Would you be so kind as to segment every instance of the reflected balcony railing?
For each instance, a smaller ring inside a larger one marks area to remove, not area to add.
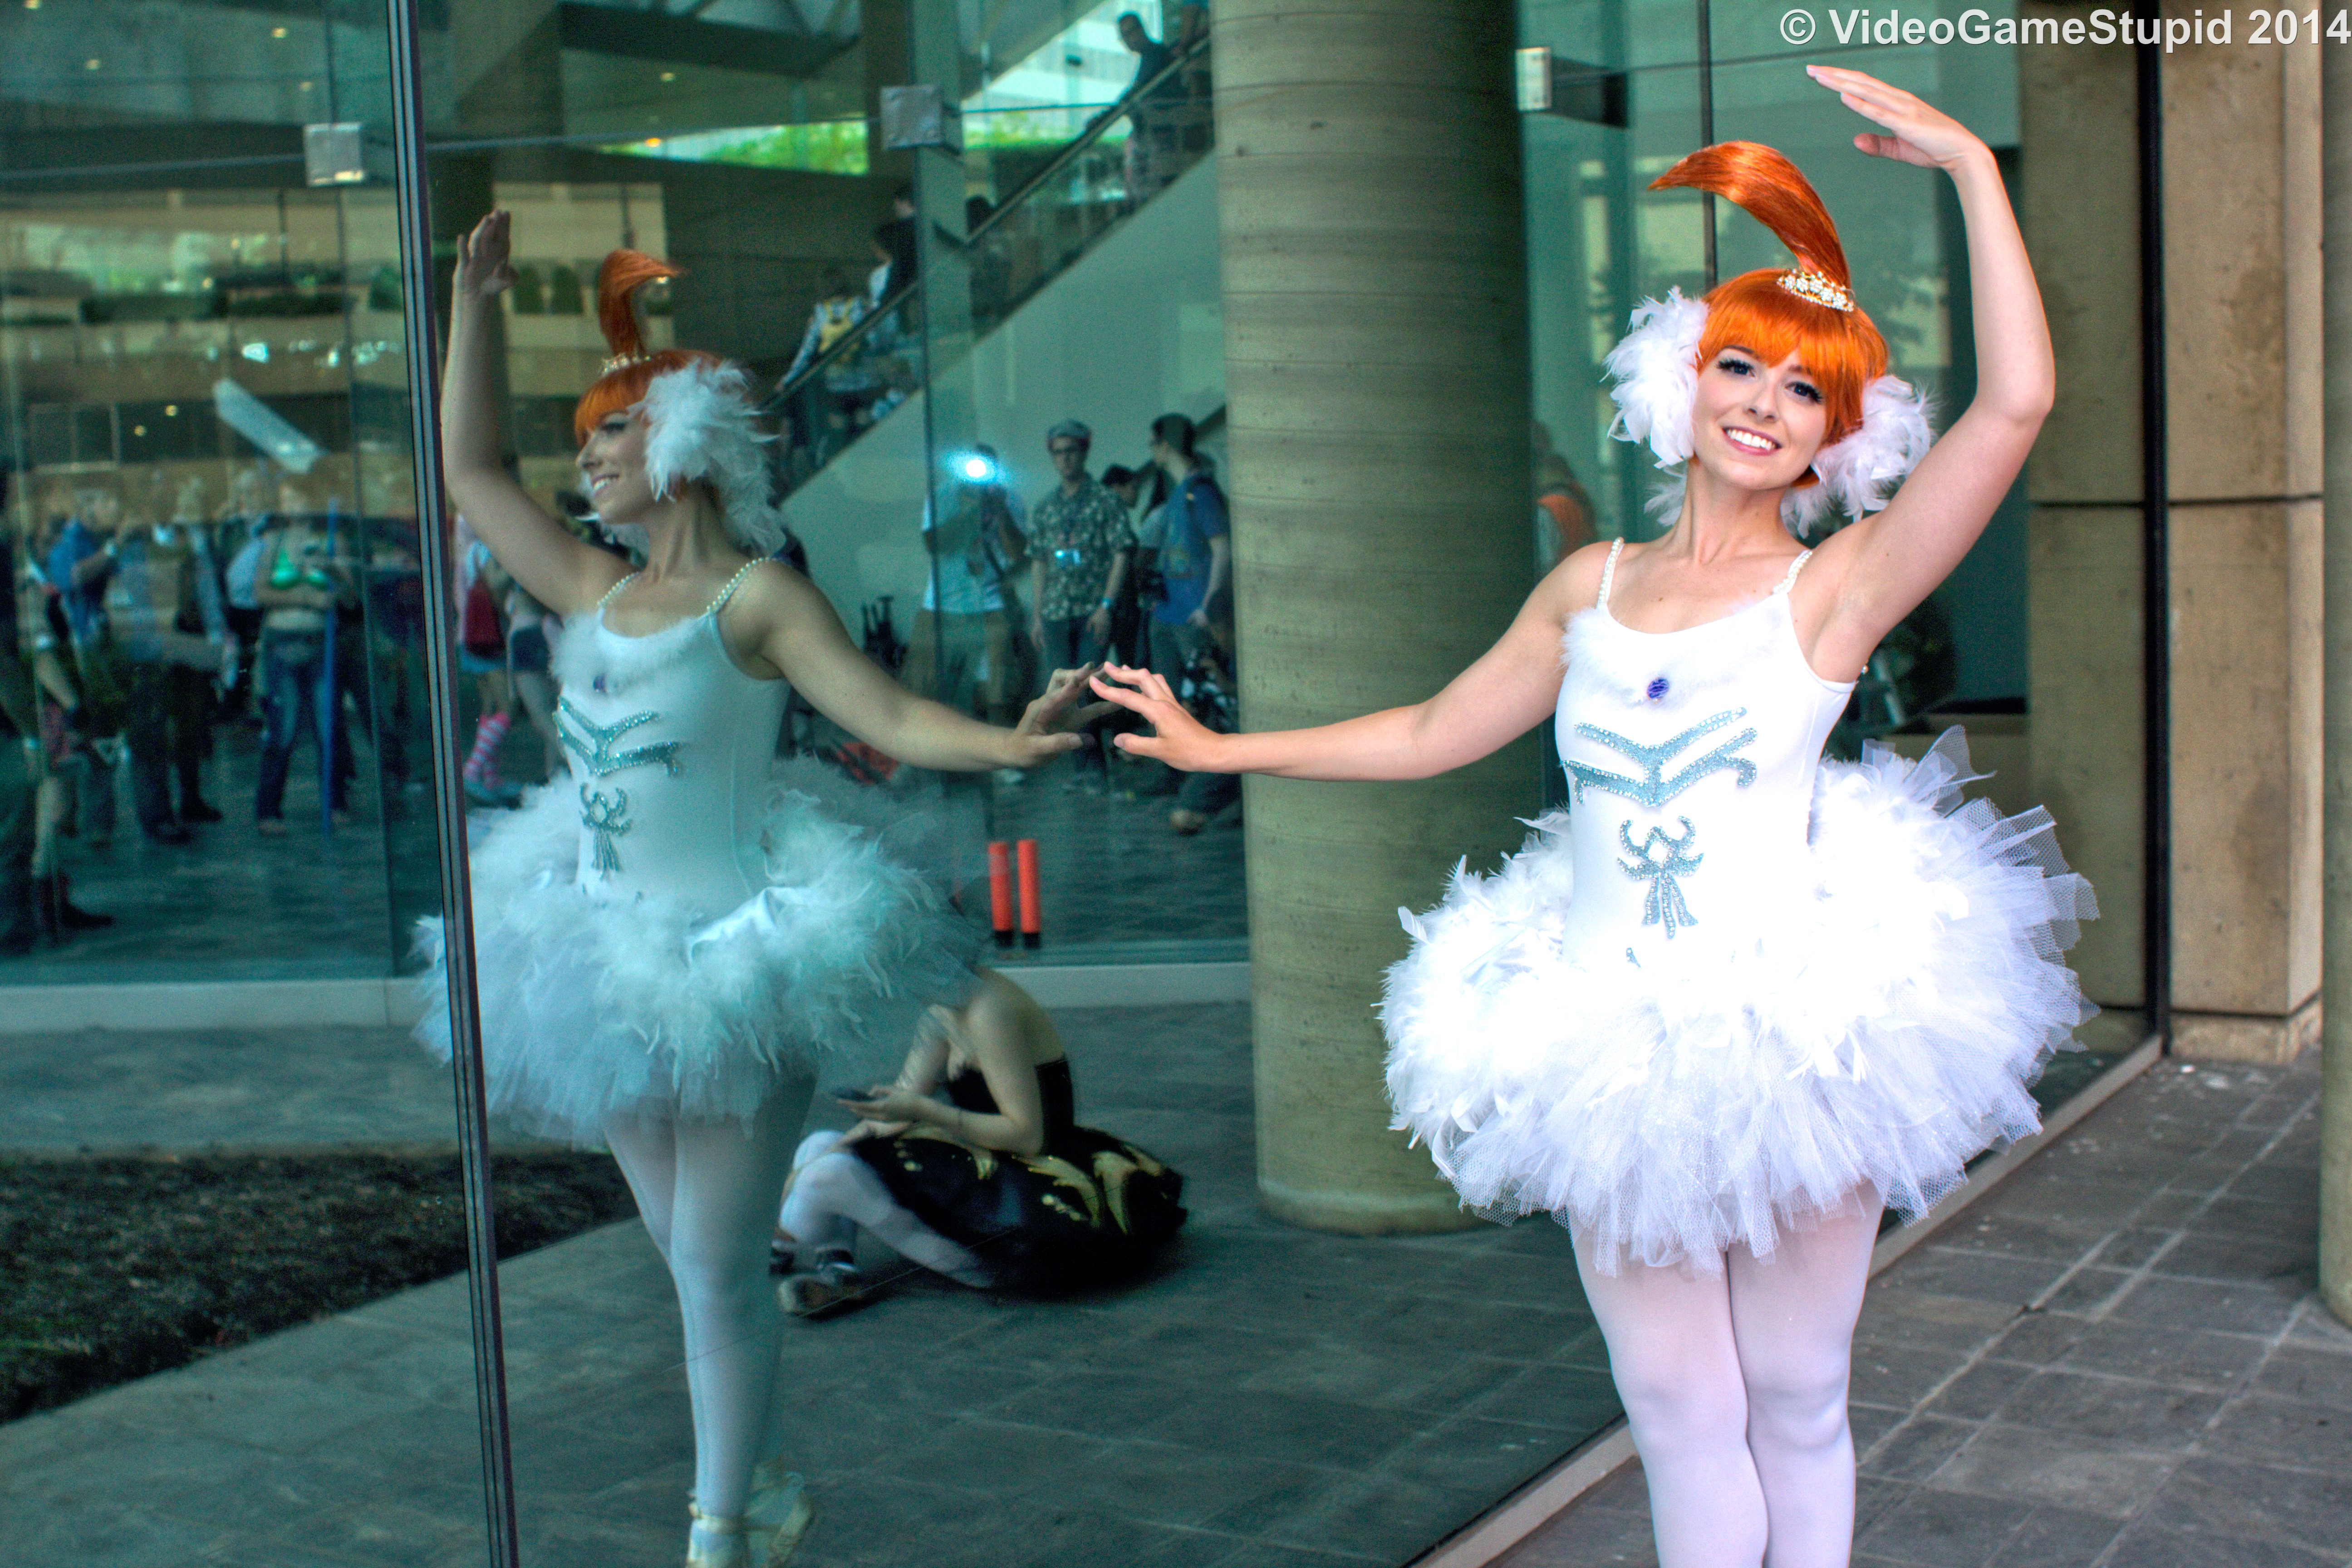
[[[1093,117],[1076,136],[1044,155],[1029,147],[975,145],[966,152],[966,168],[992,186],[1013,188],[960,235],[940,228],[934,237],[951,249],[969,281],[971,342],[994,329],[1214,149],[1213,118],[1208,89],[1209,41],[1205,37]],[[922,385],[920,283],[910,279],[877,303],[863,305],[856,321],[820,353],[786,373],[766,402],[766,411],[791,422],[792,438],[782,456],[783,490],[798,489]],[[932,362],[934,376],[950,367]],[[1124,122],[1125,138],[1111,135]]]

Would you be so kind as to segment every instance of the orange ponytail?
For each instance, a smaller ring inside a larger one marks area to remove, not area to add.
[[[1721,282],[1705,297],[1709,308],[1698,351],[1701,367],[1736,345],[1772,364],[1794,353],[1822,392],[1827,417],[1823,445],[1832,444],[1862,424],[1864,390],[1888,369],[1888,350],[1882,335],[1860,307],[1845,311],[1805,298],[1781,286],[1785,269],[1763,268]],[[1727,197],[1765,225],[1795,256],[1800,269],[1818,274],[1851,297],[1851,271],[1835,227],[1813,186],[1782,153],[1761,144],[1734,141],[1690,153],[1652,183],[1652,188],[1694,188]]]
[[[608,255],[599,271],[597,309],[600,325],[614,361],[582,396],[574,413],[575,440],[583,444],[597,423],[614,412],[633,407],[644,399],[652,381],[658,375],[698,361],[719,364],[719,356],[674,348],[647,353],[635,302],[636,291],[653,281],[681,276],[683,269],[665,260],[630,250],[617,250]]]

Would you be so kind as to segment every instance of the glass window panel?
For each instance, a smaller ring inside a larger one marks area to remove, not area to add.
[[[2040,448],[1973,549],[1928,602],[1882,645],[1836,743],[1848,747],[1874,737],[1915,754],[1948,724],[1965,725],[1976,766],[1994,775],[1979,788],[2006,812],[2049,804],[2071,862],[2098,887],[2104,918],[2087,926],[2074,958],[2095,999],[2109,1009],[2083,1036],[2103,1051],[2127,1051],[2142,1038],[2139,816],[2144,780],[2137,722],[2140,662],[2138,529],[2137,471],[2108,474],[2094,506],[2066,465],[2042,478],[2040,462],[2070,435],[2118,355],[2137,356],[2137,323],[2108,314],[2058,331],[2060,407],[2045,427]],[[1761,141],[1784,150],[1809,174],[1840,226],[1860,301],[1889,338],[1895,372],[1929,389],[1939,429],[1966,409],[1977,380],[1964,230],[1949,180],[1927,171],[1857,153],[1850,139],[1866,122],[1840,108],[1801,71],[1821,50],[1791,50],[1765,15],[1717,12],[1717,135]],[[2091,153],[2031,132],[2052,122],[2049,84],[2031,47],[1961,42],[1864,47],[1858,39],[1824,56],[1919,94],[1969,125],[1995,151],[2038,267],[2062,280],[2095,254],[2106,275],[2137,250],[2137,232],[2102,232],[2074,218],[2064,195]],[[1783,254],[1762,227],[1722,203],[1718,221],[1724,270],[1780,264]],[[2121,133],[2101,154],[2125,158],[2105,177],[2130,179],[2130,81],[2105,110]],[[2103,627],[2095,657],[2068,606],[2086,591],[2122,618]],[[2089,540],[2121,530],[2104,550],[2095,589],[2082,573]],[[1994,5],[1988,26],[2014,11]]]
[[[10,72],[0,92],[0,547],[8,593],[0,680],[29,663],[41,697],[39,780],[20,775],[16,716],[0,727],[0,1463],[11,1479],[0,1521],[11,1557],[286,1560],[366,1555],[383,1538],[438,1560],[479,1559],[483,1543],[464,1220],[447,1079],[402,1023],[416,1010],[398,974],[415,916],[438,909],[431,825],[406,767],[417,756],[415,529],[399,292],[377,287],[393,252],[382,10],[142,2],[99,8],[29,4],[0,13]],[[312,185],[305,167],[307,129],[359,124],[358,178]],[[260,559],[288,557],[287,584]]]

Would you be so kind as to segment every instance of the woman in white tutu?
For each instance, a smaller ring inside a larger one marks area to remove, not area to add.
[[[1649,546],[1591,545],[1549,573],[1497,645],[1429,702],[1307,731],[1218,737],[1192,723],[1156,676],[1114,668],[1095,689],[1152,720],[1158,737],[1125,744],[1179,768],[1344,779],[1430,777],[1486,755],[1551,715],[1572,797],[1495,876],[1459,874],[1391,976],[1383,1011],[1395,1124],[1427,1143],[1466,1205],[1496,1218],[1546,1211],[1568,1227],[1647,1476],[1664,1568],[1818,1568],[1848,1561],[1855,1469],[1845,1412],[1849,1347],[1883,1205],[1916,1217],[1958,1183],[1969,1156],[2039,1125],[2027,1085],[2090,1010],[2059,955],[2093,909],[2087,885],[2063,871],[2043,811],[2004,820],[1981,801],[1959,802],[1967,753],[1956,731],[1914,766],[1874,747],[1858,765],[1823,764],[1819,753],[1874,648],[1967,554],[2021,467],[2054,395],[2052,354],[2035,282],[1992,157],[1977,137],[1913,96],[1849,69],[1810,73],[1883,130],[1855,138],[1862,152],[1946,172],[1966,216],[1979,375],[1976,399],[1930,451],[1926,414],[1854,300],[1836,231],[1802,174],[1771,149],[1735,142],[1693,153],[1657,183],[1720,193],[1771,227],[1797,259],[1724,282],[1703,299],[1646,302],[1609,361],[1623,434],[1682,475],[1664,500],[1674,526]],[[1810,552],[1796,542],[1833,502],[1855,519]]]
[[[614,252],[600,276],[600,313],[614,355],[574,413],[583,486],[604,526],[643,530],[641,570],[573,538],[500,467],[488,329],[498,294],[512,283],[508,215],[494,213],[460,243],[442,414],[450,498],[520,586],[564,620],[557,723],[573,770],[492,827],[471,858],[484,1056],[492,1110],[533,1131],[612,1147],[674,1278],[682,1310],[697,1451],[688,1563],[695,1568],[782,1563],[808,1524],[796,1479],[763,1466],[782,1333],[766,1247],[815,1071],[859,1082],[887,1070],[929,1005],[961,1005],[975,984],[971,928],[891,846],[888,829],[859,828],[817,779],[772,768],[786,685],[859,738],[919,767],[964,770],[1034,767],[1079,744],[1055,727],[1085,689],[1081,672],[1062,672],[1014,731],[990,727],[905,692],[852,644],[829,602],[801,576],[766,559],[783,540],[743,371],[707,353],[644,349],[631,297],[676,267],[634,252]],[[423,983],[442,1007],[420,1032],[446,1055],[449,1039],[437,922],[425,933],[436,964]]]

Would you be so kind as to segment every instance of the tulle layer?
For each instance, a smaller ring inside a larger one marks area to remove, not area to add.
[[[919,1016],[933,1001],[960,1005],[971,992],[979,938],[902,852],[905,833],[849,820],[890,810],[885,791],[861,789],[806,762],[775,774],[759,832],[767,886],[717,919],[678,899],[646,894],[598,900],[576,884],[580,810],[572,786],[559,780],[498,821],[471,852],[478,980],[489,1108],[530,1133],[593,1145],[614,1110],[648,1110],[696,1120],[749,1119],[789,1075],[861,1083],[889,1075],[912,1042]],[[431,966],[419,978],[430,1009],[416,1035],[445,1061],[451,1054],[442,924],[419,922],[419,946]]]
[[[1860,764],[1823,763],[1814,794],[1807,873],[1782,894],[1753,898],[1730,934],[1652,945],[1636,964],[1620,944],[1573,951],[1564,936],[1573,885],[1565,811],[1538,820],[1526,846],[1492,877],[1459,873],[1440,906],[1409,925],[1415,945],[1391,972],[1383,1010],[1394,1124],[1426,1143],[1466,1207],[1502,1220],[1546,1211],[1597,1243],[1597,1263],[1612,1272],[1626,1260],[1712,1273],[1733,1243],[1768,1256],[1783,1227],[1802,1228],[1870,1187],[1914,1219],[1961,1182],[1967,1159],[2040,1126],[2029,1084],[2093,1009],[2061,956],[2096,909],[2088,883],[2065,870],[2046,810],[2004,818],[1984,800],[1959,800],[1969,775],[1964,737],[1953,729],[1916,766],[1874,745]]]

